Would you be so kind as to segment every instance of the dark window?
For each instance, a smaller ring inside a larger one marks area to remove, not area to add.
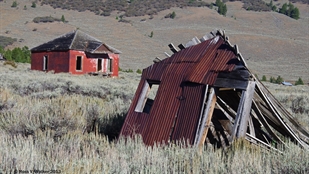
[[[80,70],[78,71],[82,70],[82,56],[77,56],[76,61],[76,70]]]
[[[97,71],[102,71],[102,59],[98,59],[97,67]]]
[[[141,92],[139,99],[135,108],[135,112],[136,112],[150,113],[150,111],[155,100],[157,93],[157,92],[159,88],[159,83],[161,82],[155,81],[146,80],[144,84],[144,86]]]
[[[113,63],[113,59],[108,59],[109,61],[109,71],[112,72],[113,71],[112,69],[113,65],[112,67]]]
[[[48,56],[46,55],[44,56],[43,57],[43,71],[47,71],[48,69]]]

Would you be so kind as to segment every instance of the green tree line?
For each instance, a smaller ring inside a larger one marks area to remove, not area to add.
[[[299,20],[300,13],[298,8],[296,6],[295,8],[293,4],[289,2],[289,4],[285,3],[282,6],[279,10],[278,12],[286,15],[292,18],[297,20],[298,18]]]
[[[269,82],[271,83],[280,84],[285,81],[284,80],[281,76],[276,77],[278,78],[272,77],[270,77]],[[297,85],[304,85],[304,84],[303,80],[299,77],[300,78],[296,81],[295,82],[294,84]],[[267,81],[267,79],[265,75],[263,75],[261,81]]]
[[[30,63],[31,61],[31,53],[27,46],[21,47],[23,48],[17,47],[11,50],[9,49],[5,50],[4,48],[0,46],[0,54],[2,54],[5,59],[8,60],[16,62],[25,63]]]

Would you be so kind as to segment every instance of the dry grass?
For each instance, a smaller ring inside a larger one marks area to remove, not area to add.
[[[124,18],[131,23],[117,22],[116,16],[122,15],[114,11],[109,18],[96,15],[89,11],[81,12],[69,10],[54,9],[45,5],[25,10],[21,8],[25,5],[30,8],[31,0],[20,1],[19,9],[10,8],[13,0],[7,0],[0,3],[1,16],[0,19],[0,35],[8,36],[24,40],[12,46],[27,46],[31,48],[72,30],[78,28],[122,51],[120,65],[124,69],[142,69],[148,66],[155,57],[165,58],[164,52],[170,52],[167,46],[170,42],[176,44],[185,43],[195,36],[200,37],[215,29],[220,29],[225,30],[230,39],[232,44],[237,44],[252,71],[260,76],[264,75],[276,77],[279,75],[286,80],[294,81],[301,77],[305,82],[309,82],[308,75],[308,49],[309,45],[308,24],[309,15],[308,10],[308,4],[297,3],[294,5],[300,9],[301,19],[297,20],[292,19],[284,15],[274,12],[268,12],[262,13],[258,12],[246,11],[241,8],[242,2],[227,2],[228,12],[226,17],[219,15],[214,9],[204,8],[174,8],[160,12],[150,20],[150,16]],[[46,16],[50,16],[60,18],[63,14],[68,23],[35,24],[31,22],[35,17]],[[176,19],[165,19],[164,16],[174,11],[176,14]],[[275,2],[282,4],[287,0],[279,0]],[[154,36],[151,38],[147,36],[153,31]],[[215,2],[209,0],[205,2]]]
[[[33,71],[29,71],[29,64],[19,64],[16,68],[0,63],[0,173],[9,173],[15,171],[28,171],[32,170],[49,171],[56,170],[65,173],[205,173],[309,173],[309,153],[291,143],[287,142],[289,149],[279,149],[285,152],[280,154],[255,147],[241,140],[225,151],[206,147],[201,154],[193,147],[185,147],[183,141],[163,146],[159,145],[152,147],[145,146],[139,136],[132,139],[123,139],[115,140],[123,123],[124,115],[128,108],[139,81],[140,75],[135,73],[121,73],[119,78],[112,79],[86,75],[76,76],[68,74],[56,74]],[[293,101],[302,95],[305,102],[300,102],[299,106],[305,108],[305,113],[296,114],[297,119],[308,128],[309,123],[308,114],[308,88],[304,86],[288,87],[266,83],[275,96],[288,108],[293,108]]]

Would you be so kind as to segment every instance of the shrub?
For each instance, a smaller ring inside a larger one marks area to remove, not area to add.
[[[307,101],[306,101],[304,96],[298,96],[297,98],[292,101],[292,104],[291,109],[293,112],[294,113],[298,113],[303,114],[306,110],[306,105]]]
[[[267,79],[265,75],[263,75],[261,81],[267,81]]]
[[[244,2],[243,8],[247,10],[258,11],[271,11],[271,7],[266,4],[263,0],[242,0],[243,4]]]
[[[132,73],[134,71],[131,69],[127,69],[129,70],[125,70],[122,72]]]
[[[152,38],[154,33],[153,32],[152,30],[149,36],[151,38]]]
[[[34,23],[38,23],[43,22],[44,23],[58,21],[59,22],[63,20],[61,19],[55,18],[50,16],[46,16],[44,17],[35,17],[33,20]]]
[[[141,74],[142,74],[142,71],[139,69],[137,69],[136,73]]]
[[[275,82],[278,84],[280,84],[285,80],[280,76],[278,76]]]
[[[299,78],[295,83],[295,85],[304,85],[304,84],[303,80],[299,77]]]
[[[42,0],[40,5],[49,5],[55,8],[63,8],[75,10],[79,11],[83,11],[88,10],[96,14],[100,14],[102,16],[110,16],[112,11],[116,11],[123,12],[125,17],[126,16],[128,17],[135,16],[154,15],[161,11],[169,9],[172,7],[188,7],[186,6],[197,7],[210,6],[210,4],[200,0],[176,0],[164,1],[142,0],[133,0],[129,1],[123,0],[115,1],[111,0],[107,0],[101,1],[102,0],[84,1],[78,1],[78,3],[72,3],[72,1],[66,1],[46,0]]]
[[[222,15],[225,16],[226,16],[227,11],[227,7],[226,4],[223,4],[225,3],[220,0],[216,0],[216,3],[215,4],[218,8],[217,12]]]
[[[174,19],[176,16],[176,14],[173,10],[173,12],[166,15],[165,14],[165,18],[169,18]]]
[[[277,9],[276,5],[273,5],[273,1],[271,0],[270,3],[266,3],[267,6],[271,8],[272,11],[276,11]]]
[[[270,81],[269,79],[270,83],[276,83],[276,79],[274,77],[270,77]]]
[[[3,48],[7,46],[12,44],[18,40],[15,38],[8,37],[4,36],[0,36],[0,47],[4,47]]]
[[[17,5],[18,5],[16,1],[13,1],[12,5],[10,6],[13,8],[17,7]]]
[[[34,2],[33,1],[31,7],[34,8],[36,8],[36,3]]]
[[[13,61],[12,60],[8,60],[4,62],[4,65],[10,65],[14,68],[17,68],[17,64]]]

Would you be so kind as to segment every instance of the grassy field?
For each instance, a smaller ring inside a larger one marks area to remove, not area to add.
[[[299,8],[301,18],[297,20],[276,12],[263,12],[247,11],[243,8],[243,3],[239,1],[227,2],[228,11],[226,17],[218,14],[215,7],[211,9],[207,7],[195,7],[173,8],[158,12],[158,14],[124,18],[128,23],[117,20],[122,13],[117,11],[112,11],[110,16],[106,17],[98,15],[90,11],[79,12],[73,10],[54,8],[47,5],[40,6],[38,2],[36,8],[31,8],[32,0],[28,0],[18,1],[18,8],[12,8],[11,5],[16,0],[6,0],[0,2],[0,35],[18,39],[10,48],[26,46],[32,48],[49,41],[57,37],[75,29],[79,29],[109,45],[113,46],[122,52],[120,56],[120,68],[125,69],[131,68],[135,70],[144,68],[151,64],[153,59],[157,57],[166,58],[164,52],[171,54],[168,44],[172,43],[176,46],[179,44],[185,44],[195,36],[199,38],[212,31],[218,29],[225,30],[232,45],[237,44],[242,55],[248,64],[252,72],[261,76],[266,75],[268,79],[272,76],[276,77],[279,75],[287,81],[293,82],[300,77],[307,83],[309,82],[309,61],[308,57],[309,37],[308,33],[309,29],[309,4],[295,3],[294,5]],[[36,18],[48,16],[59,19],[64,16],[67,23],[60,22],[46,23],[36,23],[32,21]],[[273,2],[279,8],[288,0],[278,0]],[[173,19],[165,18],[166,15],[175,11],[176,17]],[[214,3],[216,0],[202,0],[208,3]],[[153,37],[148,36],[153,32]],[[267,3],[271,0],[263,0]],[[26,6],[27,10],[22,9]]]
[[[309,152],[287,141],[289,148],[281,148],[282,154],[266,151],[242,141],[236,143],[225,151],[209,147],[205,148],[201,154],[194,147],[184,147],[182,142],[165,146],[157,145],[153,147],[145,146],[137,135],[134,139],[117,139],[120,130],[126,113],[129,107],[141,75],[134,73],[127,73],[121,72],[119,78],[107,78],[86,75],[76,76],[63,73],[58,74],[30,71],[30,64],[18,64],[17,68],[0,63],[0,173],[8,173],[15,170],[20,172],[33,170],[44,171],[68,173],[236,173],[309,173]],[[309,92],[308,86],[300,86],[288,87],[266,83],[266,85],[290,112],[294,112],[295,118],[309,130],[308,112]]]

